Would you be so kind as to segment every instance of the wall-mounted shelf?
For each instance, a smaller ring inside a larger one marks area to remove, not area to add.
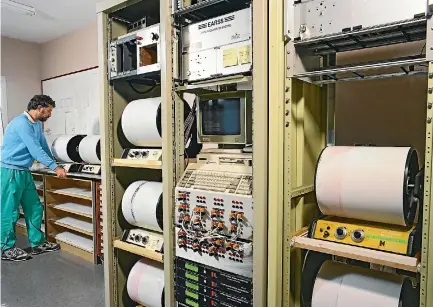
[[[124,159],[120,159],[114,158],[111,164],[111,165],[115,167],[126,167],[137,168],[158,169],[162,169],[162,162],[160,161],[154,161],[138,160]]]
[[[115,248],[129,252],[133,254],[141,256],[158,262],[163,262],[163,255],[164,254],[153,251],[149,251],[149,250],[136,245],[124,242],[118,239],[114,240],[113,245]]]

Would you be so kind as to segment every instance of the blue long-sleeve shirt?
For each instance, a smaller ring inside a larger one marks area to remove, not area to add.
[[[3,139],[3,145],[1,149],[1,157],[0,155],[1,166],[9,169],[28,170],[32,165],[35,160],[43,164],[53,170],[58,166],[55,162],[42,130],[42,123],[39,121],[34,122],[30,120],[26,114],[21,114],[12,120],[6,128]]]

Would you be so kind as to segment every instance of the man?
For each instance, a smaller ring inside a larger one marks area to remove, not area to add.
[[[60,245],[46,241],[45,234],[40,230],[43,216],[43,207],[39,199],[33,179],[29,169],[35,160],[50,168],[61,178],[66,178],[66,171],[56,164],[42,131],[42,123],[51,117],[51,113],[56,103],[47,95],[35,95],[28,104],[27,111],[12,120],[5,130],[0,158],[1,164],[0,172],[1,190],[1,260],[20,261],[31,259],[31,255],[23,250],[15,246],[16,239],[15,234],[15,228],[19,215],[19,205],[21,204],[23,211],[32,255],[59,250]]]

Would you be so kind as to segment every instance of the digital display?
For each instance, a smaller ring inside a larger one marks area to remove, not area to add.
[[[185,264],[185,268],[192,271],[197,272],[198,272],[198,268],[199,267],[195,266],[189,264]]]
[[[199,307],[199,304],[189,299],[186,299],[185,301],[187,305],[194,307]]]
[[[199,290],[199,286],[195,284],[187,282],[186,283],[186,287],[189,288],[194,289],[192,290],[197,290],[197,291]]]
[[[188,273],[186,273],[185,276],[187,278],[195,281],[199,281],[199,280],[198,276],[193,275]]]
[[[228,98],[226,99],[213,99],[200,101],[199,106],[201,114],[201,125],[202,135],[241,135],[241,98]]]

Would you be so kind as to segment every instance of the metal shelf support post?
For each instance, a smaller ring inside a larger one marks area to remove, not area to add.
[[[268,240],[268,233],[268,222],[268,207],[272,205],[268,200],[268,193],[270,169],[268,163],[269,159],[268,146],[268,126],[269,122],[268,103],[268,73],[268,35],[268,5],[267,1],[253,1],[253,61],[254,65],[253,88],[253,145],[254,149],[253,156],[253,199],[255,204],[254,209],[254,220],[255,222],[253,242],[254,249],[253,260],[253,306],[275,306],[271,304],[267,304],[267,298],[268,284],[267,280],[268,264],[268,242],[277,243],[272,240]],[[277,264],[272,263],[273,267]]]
[[[268,306],[282,306],[283,297],[287,295],[287,292],[283,293],[283,285],[282,281],[287,272],[282,270],[283,264],[283,227],[285,207],[291,205],[283,201],[287,200],[283,197],[284,174],[286,161],[283,161],[283,142],[281,141],[285,136],[285,127],[289,127],[290,123],[290,114],[285,114],[284,99],[285,93],[284,78],[285,74],[284,45],[284,38],[282,34],[284,30],[284,19],[283,0],[274,0],[269,2],[269,57],[269,124],[269,138],[268,167],[269,173],[268,194],[269,212],[268,221],[269,225],[268,230]]]
[[[175,153],[178,140],[176,137],[175,116],[175,102],[172,91],[173,89],[173,43],[172,18],[171,14],[172,10],[172,0],[161,0],[160,7],[160,13],[161,55],[161,83],[162,111],[162,122],[163,158],[162,162],[163,168],[163,198],[164,238],[164,272],[165,294],[165,306],[174,306],[175,302],[174,275],[174,248],[173,221],[174,207],[174,191],[177,175],[177,161]]]
[[[433,183],[432,179],[433,173],[432,163],[433,139],[433,18],[430,17],[427,21],[426,54],[426,58],[429,62],[427,98],[426,109],[426,132],[425,155],[424,207],[423,210],[423,234],[422,243],[421,264],[420,297],[420,307],[427,307],[433,305],[433,227],[432,223],[433,219],[433,210],[431,210]]]

